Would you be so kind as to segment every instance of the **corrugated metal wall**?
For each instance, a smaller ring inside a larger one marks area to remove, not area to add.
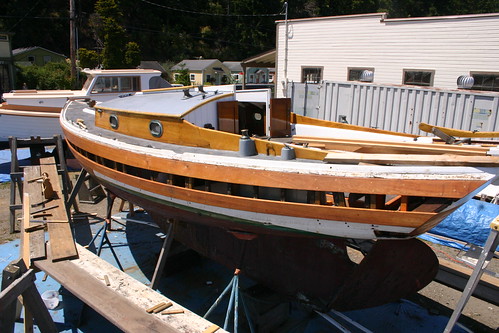
[[[466,130],[499,131],[498,115],[499,111],[499,93],[474,92],[457,90],[427,89],[414,87],[371,84],[358,82],[347,82],[325,81],[321,84],[289,83],[288,96],[292,98],[294,112],[303,115],[320,119],[335,121],[345,120],[350,124],[414,134],[423,134],[418,127],[421,122],[442,126]]]

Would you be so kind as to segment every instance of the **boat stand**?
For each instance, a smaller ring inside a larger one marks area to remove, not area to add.
[[[112,208],[114,201],[116,197],[113,193],[106,189],[107,199],[107,212],[106,217],[104,221],[104,225],[98,230],[92,239],[87,246],[88,247],[93,244],[98,236],[102,233],[101,240],[97,249],[97,256],[100,256],[102,249],[103,245],[107,243],[107,244],[113,255],[117,264],[121,271],[125,271],[122,266],[107,235],[108,232],[111,231],[111,220]]]
[[[491,222],[490,229],[491,227],[490,233],[473,272],[468,281],[461,297],[456,306],[444,331],[444,333],[450,333],[452,330],[462,312],[469,299],[476,287],[484,271],[494,254],[495,250],[499,244],[499,215]]]
[[[174,238],[173,233],[173,226],[174,220],[169,218],[168,230],[164,238],[163,244],[159,256],[151,282],[150,288],[154,290],[157,289],[160,280],[164,269],[170,248]]]
[[[246,305],[245,304],[243,296],[240,292],[239,287],[239,276],[240,270],[236,269],[233,277],[225,289],[216,300],[210,308],[203,317],[206,319],[211,313],[220,303],[224,296],[230,291],[231,291],[229,302],[224,323],[223,329],[227,330],[229,322],[230,314],[234,308],[234,328],[232,332],[237,333],[238,331],[239,302],[240,297],[243,308],[251,333],[255,333],[255,330],[252,322]]]

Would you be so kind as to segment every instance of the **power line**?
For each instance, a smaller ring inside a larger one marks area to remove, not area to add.
[[[193,14],[212,16],[233,17],[272,17],[284,15],[282,13],[270,14],[222,14],[203,12],[192,11],[183,9],[175,8],[172,7],[159,4],[146,0],[141,0],[142,2],[155,6],[170,10],[175,11]]]

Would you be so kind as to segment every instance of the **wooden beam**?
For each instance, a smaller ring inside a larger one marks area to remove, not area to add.
[[[2,313],[10,304],[16,300],[18,296],[22,294],[29,286],[30,284],[34,283],[35,279],[35,275],[34,270],[31,269],[26,272],[20,277],[13,281],[10,285],[0,292],[0,313]]]
[[[485,156],[491,147],[482,147],[479,145],[454,145],[432,144],[417,142],[399,142],[391,141],[352,139],[329,138],[302,136],[293,136],[293,143],[307,143],[311,146],[317,147],[321,146],[328,150],[339,150],[363,153],[409,154],[423,154],[430,155],[451,154],[471,156]]]
[[[69,222],[69,218],[65,206],[65,201],[62,192],[58,173],[56,167],[54,157],[40,159],[42,173],[47,173],[49,180],[56,195],[52,201],[54,205],[59,206],[51,210],[53,220],[66,220],[68,223],[48,223],[49,239],[51,258],[54,261],[78,257],[78,256]]]
[[[16,319],[16,309],[19,302],[16,297],[16,301],[10,302],[11,303],[5,302],[4,310],[1,310],[0,321],[0,332],[14,332],[15,323]],[[3,270],[2,275],[2,279],[1,290],[3,291],[17,279],[22,274],[21,269],[17,264],[16,266],[16,261],[13,261]]]
[[[336,153],[329,153],[324,159],[325,162],[332,163],[340,163],[351,164],[366,163],[388,165],[423,165],[446,166],[480,166],[484,167],[489,166],[499,166],[499,156],[471,156],[449,155],[412,155],[390,154],[369,154],[346,152]]]
[[[40,166],[31,166],[24,169],[24,193],[29,195],[29,202],[33,204],[39,203],[43,201],[41,184],[35,181],[29,181],[41,177],[41,170]],[[30,232],[28,236],[21,234],[21,240],[25,237],[29,242],[29,253],[30,251],[29,259],[33,260],[41,258],[45,258],[46,254],[45,247],[45,231],[43,229]],[[29,220],[30,216],[35,209],[28,204],[28,213],[25,213],[24,220],[27,216]],[[25,230],[36,225],[28,221],[28,224],[24,226],[24,230]],[[23,256],[27,265],[30,266],[29,261]]]
[[[103,260],[81,246],[77,245],[79,255],[78,259],[53,262],[49,259],[34,261],[36,267],[46,272],[73,294],[120,329],[127,332],[175,332],[184,331],[201,332],[213,324],[208,321],[196,315],[187,309],[183,309],[184,313],[180,316],[166,316],[159,314],[149,314],[145,310],[162,302],[172,302],[174,309],[183,308],[173,301],[158,293]],[[98,278],[108,274],[111,285],[107,287],[103,279]]]

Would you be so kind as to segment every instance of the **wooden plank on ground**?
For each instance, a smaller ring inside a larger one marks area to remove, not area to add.
[[[489,166],[499,166],[499,156],[469,156],[447,155],[414,155],[392,154],[367,154],[348,152],[330,152],[324,159],[325,162],[332,163],[344,163],[353,164],[364,163],[388,165],[424,165],[447,166],[480,166],[484,167]]]
[[[42,189],[41,183],[34,180],[41,177],[41,170],[40,166],[30,166],[25,168],[24,169],[24,182],[23,186],[24,192],[29,194],[30,202],[29,213],[42,207],[39,203],[43,202]],[[45,230],[41,229],[30,232],[27,237],[29,238],[30,259],[33,260],[46,257],[45,244]],[[29,228],[37,224],[34,223],[29,223]],[[30,262],[25,261],[26,265],[30,268]]]
[[[439,258],[440,267],[435,280],[436,281],[452,288],[463,291],[472,273],[472,269],[457,264],[444,259]],[[481,299],[495,305],[499,305],[499,279],[484,273],[474,291],[473,296]]]
[[[51,216],[50,220],[63,220],[68,222],[66,223],[47,223],[49,236],[49,241],[51,257],[52,261],[74,258],[78,255],[69,222],[69,218],[65,207],[64,196],[61,190],[60,179],[57,170],[54,158],[52,157],[40,159],[41,168],[41,172],[47,174],[54,192],[54,196],[50,204],[57,207],[50,210]]]
[[[79,255],[78,259],[55,262],[48,260],[39,260],[34,262],[35,266],[47,273],[72,293],[123,331],[130,332],[202,332],[213,324],[134,279],[81,246],[77,245]],[[168,309],[175,310],[184,310],[182,314],[171,316],[151,313],[147,313],[146,310],[163,302],[174,304]],[[110,285],[106,286],[104,275],[107,275]]]

